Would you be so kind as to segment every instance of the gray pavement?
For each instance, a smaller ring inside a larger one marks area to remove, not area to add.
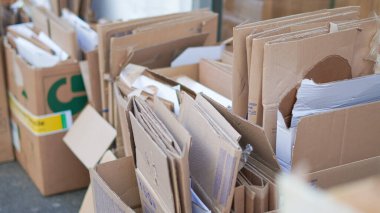
[[[0,164],[0,213],[8,213],[28,212],[37,213],[44,212],[65,213],[78,212],[86,190],[80,190],[47,197],[43,197],[27,175],[17,162]]]

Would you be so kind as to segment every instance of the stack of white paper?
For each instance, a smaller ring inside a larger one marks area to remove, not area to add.
[[[347,80],[328,83],[321,84],[317,84],[310,80],[303,80],[297,94],[297,101],[294,106],[292,113],[291,127],[296,127],[298,122],[302,117],[318,113],[330,111],[334,109],[352,106],[354,105],[373,102],[380,101],[380,75],[378,74],[371,75]]]
[[[225,45],[221,45],[217,46],[211,46],[191,47],[187,48],[184,52],[179,55],[176,59],[172,61],[171,66],[172,67],[176,67],[186,65],[195,64],[199,63],[201,59],[218,60],[220,60],[223,52],[225,48]]]
[[[16,37],[14,40],[18,52],[20,56],[33,66],[38,67],[50,67],[56,65],[58,62],[66,60],[69,58],[69,55],[61,48],[51,39],[45,33],[41,32],[38,35],[32,30],[33,24],[29,23],[13,25],[8,28],[20,35],[20,37]],[[31,41],[37,41],[41,43],[53,51],[53,54],[42,49]]]
[[[297,94],[297,100],[292,111],[292,117],[290,129],[288,128],[282,114],[278,110],[277,123],[277,133],[276,154],[280,165],[283,170],[289,172],[292,168],[292,157],[293,149],[296,138],[297,127],[298,123],[303,117],[335,110],[357,105],[380,101],[380,73],[352,79],[320,84],[315,83],[311,80],[303,80]]]
[[[58,57],[47,52],[38,47],[32,43],[20,37],[14,39],[18,52],[22,58],[32,65],[36,67],[50,67],[55,65],[59,62],[59,58]]]
[[[177,82],[187,87],[196,93],[202,93],[211,98],[220,104],[227,108],[231,108],[232,106],[232,101],[223,96],[218,93],[199,83],[195,81],[190,78],[185,76],[181,76],[176,79]]]

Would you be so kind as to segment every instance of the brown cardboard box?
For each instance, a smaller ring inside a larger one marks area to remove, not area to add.
[[[0,44],[0,162],[12,161],[14,158],[13,149],[12,147],[11,132],[9,115],[8,106],[8,99],[6,87],[5,66],[4,54],[3,50],[3,46],[4,45]],[[4,38],[0,37],[1,41]]]
[[[109,162],[101,164],[90,170],[92,188],[95,207],[95,212],[103,213],[104,212],[116,213],[123,212],[142,212],[141,205],[135,171],[133,157],[125,157]]]
[[[292,149],[292,156],[291,163],[293,168],[305,163],[308,165],[310,171],[313,172],[357,161],[373,157],[380,156],[380,147],[377,140],[380,136],[378,125],[380,118],[379,110],[380,106],[380,102],[372,102],[374,103],[365,104],[339,109],[333,111],[304,117],[299,121],[296,132],[294,134],[295,140]],[[278,135],[278,143],[286,143],[287,134],[291,132],[284,128],[280,128],[277,133]]]
[[[7,41],[5,41],[8,84],[11,100],[12,125],[14,134],[14,142],[16,149],[16,157],[43,195],[50,195],[84,187],[88,185],[89,178],[87,170],[62,141],[64,135],[72,120],[72,116],[76,116],[87,103],[87,99],[82,78],[80,74],[78,62],[71,59],[60,63],[55,66],[46,68],[36,68],[26,63],[16,52]]]
[[[53,67],[43,68],[35,68],[26,63],[10,46],[6,41],[5,43],[7,66],[8,87],[10,92],[15,96],[18,101],[32,113],[36,115],[42,115],[59,112],[69,109],[71,110],[73,115],[75,115],[83,109],[87,103],[87,98],[81,74],[80,74],[78,62],[72,61],[71,60],[63,62]]]
[[[43,196],[55,194],[85,187],[88,185],[89,181],[88,171],[74,155],[63,142],[62,139],[65,133],[56,133],[51,135],[41,136],[35,136],[12,112],[13,131],[18,132],[18,140],[14,138],[15,142],[17,160],[25,170],[37,187]]]

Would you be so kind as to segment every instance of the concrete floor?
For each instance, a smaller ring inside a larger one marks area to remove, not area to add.
[[[65,213],[78,212],[82,202],[86,190],[81,190],[70,192],[48,197],[43,197],[21,167],[17,162],[12,162],[10,163],[0,164],[0,213],[8,213],[12,212],[16,213],[21,212],[27,212],[40,213],[44,212]]]

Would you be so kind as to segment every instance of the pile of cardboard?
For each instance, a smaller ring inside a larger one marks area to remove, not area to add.
[[[380,92],[377,70],[378,46],[378,25],[376,16],[359,20],[359,7],[346,7],[312,12],[258,22],[242,24],[234,28],[233,93],[233,112],[255,124],[262,127],[268,140],[275,151],[277,160],[282,172],[292,171],[302,165],[306,165],[310,173],[308,177],[315,184],[321,187],[329,187],[353,178],[377,174],[369,169],[376,164],[372,159],[380,154],[378,143],[379,132],[377,127]],[[358,168],[358,163],[363,166]],[[349,173],[347,168],[351,168]]]
[[[54,8],[29,6],[33,22],[9,26],[4,40],[7,88],[8,94],[2,89],[0,133],[7,142],[0,141],[0,159],[12,160],[12,149],[10,142],[11,133],[17,159],[43,195],[50,195],[87,186],[91,182],[79,212],[275,212],[292,208],[282,204],[283,195],[292,204],[292,193],[300,193],[288,186],[292,181],[278,179],[278,174],[294,172],[301,165],[308,165],[299,175],[319,188],[325,189],[378,174],[380,147],[377,142],[380,117],[379,32],[378,19],[374,17],[359,19],[359,7],[349,7],[317,11],[269,20],[242,24],[234,28],[233,38],[220,43],[216,43],[217,14],[206,10],[202,10],[134,20],[103,23],[88,23],[79,17],[78,6],[64,1],[50,1]],[[354,190],[330,192],[343,200]],[[7,120],[7,101],[9,99],[10,121]],[[309,205],[306,198],[302,211]],[[4,80],[0,74],[0,86]]]

